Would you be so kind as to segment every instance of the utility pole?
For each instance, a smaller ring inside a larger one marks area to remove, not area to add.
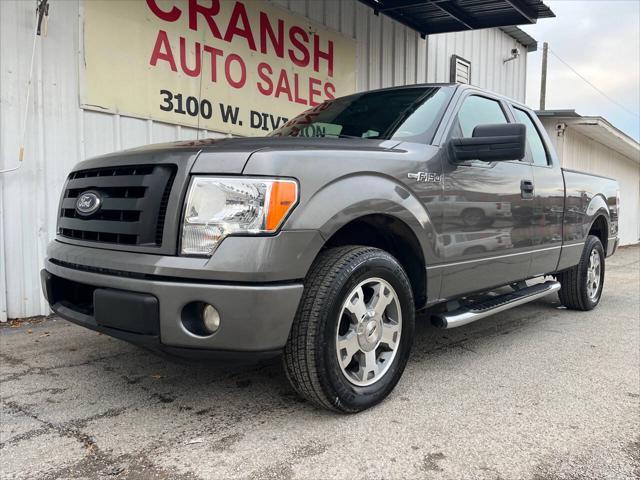
[[[541,79],[540,102],[540,110],[543,111],[545,110],[546,98],[547,70],[548,50],[548,43],[544,41],[543,46],[542,69]]]

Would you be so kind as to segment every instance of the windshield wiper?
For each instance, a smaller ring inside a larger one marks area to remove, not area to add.
[[[374,138],[378,138],[376,137],[361,137],[352,135],[342,134],[326,134],[328,135],[324,135],[302,136],[293,136],[296,138],[344,138],[353,139]]]
[[[331,134],[324,137],[325,138],[331,137],[340,138],[361,139],[364,138],[358,136],[343,134]]]

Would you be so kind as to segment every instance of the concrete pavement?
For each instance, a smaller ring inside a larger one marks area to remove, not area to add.
[[[300,400],[289,386],[279,363],[239,367],[184,364],[161,358],[127,344],[57,319],[0,328],[0,478],[227,479],[421,478],[446,479],[627,479],[640,478],[640,247],[624,248],[608,261],[604,295],[600,307],[591,312],[572,312],[560,307],[555,295],[455,330],[439,331],[420,321],[411,360],[395,392],[381,405],[358,415],[344,416],[319,410]]]

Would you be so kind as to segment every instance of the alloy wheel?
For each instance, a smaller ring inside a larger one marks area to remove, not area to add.
[[[380,380],[386,373],[393,362],[399,347],[402,324],[402,317],[399,299],[393,287],[386,281],[380,278],[370,278],[361,282],[349,292],[341,309],[336,336],[336,348],[339,365],[344,376],[353,384],[359,386],[369,386]]]
[[[592,301],[596,301],[598,296],[601,279],[601,261],[599,253],[596,249],[593,249],[590,254],[588,267],[587,270],[587,294]]]

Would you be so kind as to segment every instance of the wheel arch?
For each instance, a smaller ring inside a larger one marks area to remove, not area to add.
[[[603,213],[598,213],[595,217],[591,223],[588,231],[588,235],[593,235],[599,238],[603,246],[604,251],[606,256],[607,249],[609,226],[608,217]]]
[[[382,248],[396,257],[405,269],[411,281],[417,306],[422,307],[426,301],[426,262],[436,257],[436,230],[424,205],[417,195],[394,177],[376,172],[361,172],[336,178],[311,194],[293,211],[286,225],[288,229],[318,230],[325,244],[315,252],[314,257],[327,247],[348,244],[357,244]],[[440,192],[440,185],[433,184],[434,193]]]
[[[426,303],[426,262],[423,250],[416,234],[402,219],[386,214],[368,214],[353,219],[334,232],[325,244],[325,248],[330,248],[347,245],[361,245],[379,248],[394,256],[403,267],[409,278],[412,288],[415,303],[417,308],[423,307]]]
[[[595,235],[600,239],[606,254],[607,248],[609,225],[609,210],[606,199],[602,194],[598,194],[593,196],[586,209],[587,221],[585,227],[585,239],[587,235]]]

